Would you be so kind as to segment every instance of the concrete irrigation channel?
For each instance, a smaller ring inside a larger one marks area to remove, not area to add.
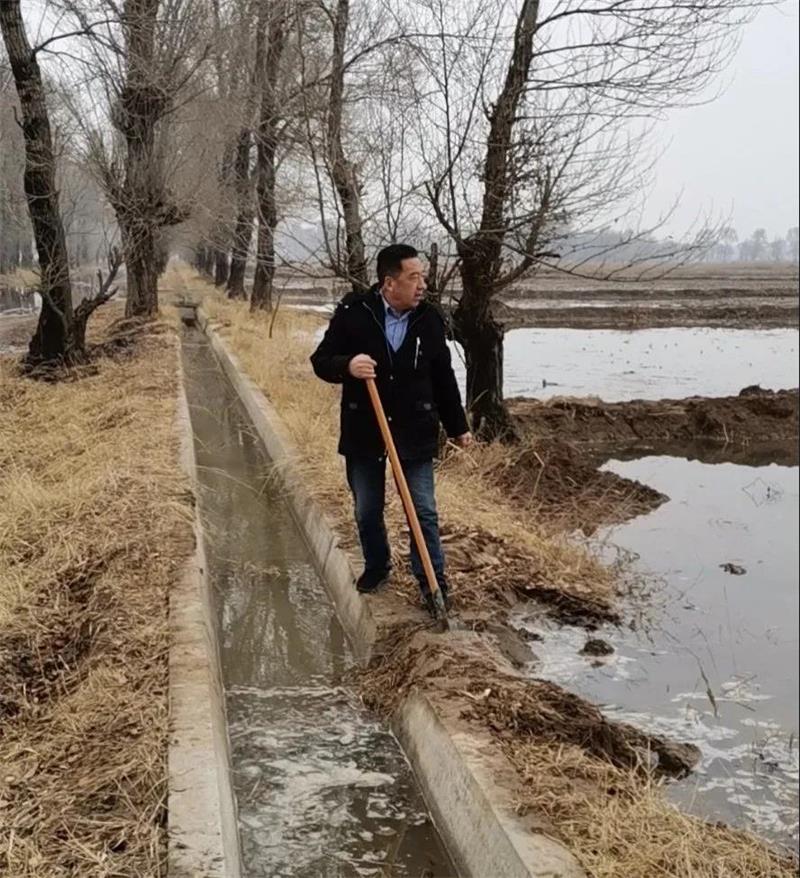
[[[181,633],[180,609],[174,608],[176,647],[184,659],[173,663],[178,679],[206,670],[182,703],[173,696],[170,801],[171,874],[348,878],[354,876],[513,878],[582,876],[572,857],[559,845],[529,832],[514,816],[511,802],[501,797],[482,754],[482,742],[454,728],[421,696],[412,696],[397,710],[390,730],[369,713],[340,681],[347,668],[368,658],[376,629],[366,604],[354,591],[352,566],[297,473],[280,419],[262,394],[254,387],[200,310],[184,306],[183,367],[193,449],[186,457],[198,494],[199,557],[187,580],[186,601],[195,607],[193,647]],[[191,723],[200,716],[199,734]]]

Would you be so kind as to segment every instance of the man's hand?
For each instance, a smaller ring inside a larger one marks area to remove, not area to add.
[[[378,363],[367,354],[359,354],[352,358],[348,365],[348,370],[351,376],[362,380],[376,377],[375,368]]]
[[[461,448],[466,448],[470,446],[473,442],[473,437],[470,431],[465,433],[459,436],[455,437],[454,441],[457,446]]]

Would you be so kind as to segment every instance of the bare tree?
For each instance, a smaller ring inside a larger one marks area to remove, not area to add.
[[[250,39],[249,27],[241,31],[236,46],[236,51],[242,63],[242,81],[247,84],[234,148],[232,170],[232,186],[234,198],[234,222],[232,230],[229,274],[226,288],[229,298],[246,299],[245,280],[247,259],[252,238],[255,215],[253,200],[254,176],[251,171],[251,158],[253,143],[253,134],[259,90],[263,81],[264,53],[267,8],[263,0],[258,0],[254,39]]]
[[[25,148],[21,129],[16,117],[17,99],[12,75],[3,51],[3,42],[0,40],[0,275],[13,272],[19,268],[29,268],[33,267],[32,242],[32,233],[23,184]]]
[[[252,130],[252,114],[248,113],[241,125],[236,144],[233,172],[236,212],[232,243],[227,291],[229,298],[247,298],[244,285],[247,259],[252,238],[254,218],[253,197],[253,182],[251,174]]]
[[[280,135],[282,112],[279,87],[281,63],[286,44],[289,21],[287,4],[278,0],[261,0],[258,28],[260,33],[265,27],[266,34],[256,38],[266,43],[261,51],[256,52],[256,62],[260,88],[260,106],[255,138],[257,151],[256,182],[258,225],[255,274],[250,303],[252,310],[271,310],[275,261],[275,229],[278,223],[278,210],[276,184],[278,161],[278,143]]]
[[[360,211],[360,197],[361,191],[355,164],[345,156],[342,139],[342,126],[344,91],[344,71],[346,38],[349,24],[350,6],[349,0],[337,0],[332,16],[333,46],[331,67],[329,101],[326,131],[328,164],[331,176],[340,200],[345,228],[347,268],[348,277],[357,288],[366,289],[369,285],[366,266],[366,259]]]
[[[127,316],[150,316],[158,311],[157,283],[167,229],[187,219],[189,206],[178,202],[166,180],[165,163],[169,121],[181,96],[207,57],[207,45],[200,44],[204,21],[198,0],[94,0],[90,3],[73,0],[54,0],[74,24],[71,34],[77,34],[82,48],[78,58],[105,98],[105,105],[90,107],[85,99],[72,109],[84,128],[87,144],[87,156],[101,180],[117,217],[127,272]]]
[[[391,12],[374,1],[355,6],[350,0],[336,0],[304,6],[296,17],[300,75],[299,82],[307,155],[313,176],[322,241],[321,252],[315,252],[323,267],[358,290],[369,288],[368,251],[401,235],[409,237],[412,226],[409,196],[413,189],[414,167],[410,157],[410,135],[398,121],[406,107],[412,110],[413,90],[410,86],[416,61],[414,48],[409,41],[407,24],[399,11]]]
[[[686,104],[709,85],[735,49],[737,28],[750,17],[758,4],[742,4],[732,0],[704,0],[691,4],[643,4],[638,0],[591,3],[563,0],[547,5],[536,1],[463,4],[456,15],[444,0],[426,0],[426,21],[438,37],[418,42],[429,72],[419,103],[425,141],[419,146],[428,170],[427,196],[459,263],[461,293],[453,319],[464,348],[467,368],[467,399],[475,428],[486,437],[510,435],[513,431],[503,400],[503,331],[491,308],[498,294],[546,261],[575,273],[588,258],[572,259],[559,246],[567,233],[631,212],[633,199],[643,191],[653,159],[646,149],[651,123],[670,107]],[[626,259],[627,264],[652,263],[652,248],[644,248],[642,259]],[[600,245],[594,252],[594,262],[612,257],[613,252]],[[701,231],[693,246],[708,245],[708,235]]]
[[[60,212],[55,179],[55,155],[43,81],[36,55],[29,42],[25,30],[19,0],[3,1],[0,5],[0,27],[11,67],[20,103],[25,150],[24,186],[38,253],[41,281],[42,306],[35,334],[29,345],[28,359],[31,364],[58,361],[72,363],[82,358],[83,348],[76,336],[66,239]]]

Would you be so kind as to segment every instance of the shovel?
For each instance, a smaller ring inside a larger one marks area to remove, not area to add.
[[[367,377],[366,382],[372,404],[386,447],[394,477],[406,515],[423,567],[433,601],[436,619],[440,622],[443,630],[449,630],[450,627],[443,595],[439,586],[432,564],[406,480],[374,379]]]

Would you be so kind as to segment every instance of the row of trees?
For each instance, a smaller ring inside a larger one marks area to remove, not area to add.
[[[68,324],[69,269],[41,61],[58,58],[58,100],[70,114],[72,146],[114,210],[127,269],[128,314],[154,314],[158,308],[157,277],[169,240],[192,240],[200,263],[231,296],[245,296],[247,254],[256,251],[250,306],[270,309],[276,263],[289,243],[308,270],[332,274],[354,288],[368,287],[370,259],[376,248],[393,239],[415,243],[431,255],[431,285],[438,294],[458,279],[454,328],[465,349],[468,401],[475,429],[489,436],[511,432],[502,397],[503,332],[491,309],[498,294],[545,262],[581,273],[590,259],[571,250],[565,232],[579,233],[633,214],[646,193],[654,158],[648,147],[654,122],[670,107],[691,103],[711,82],[736,49],[737,34],[759,5],[731,0],[703,0],[690,4],[643,4],[638,0],[462,0],[418,0],[413,5],[394,0],[47,0],[49,35],[29,45],[18,1],[0,3],[0,22],[19,98],[26,154],[25,189],[37,243],[45,303],[37,335],[57,341],[31,346],[31,358],[66,354],[71,333],[54,331],[52,319]],[[715,230],[702,228],[676,248],[635,252],[635,243],[650,240],[655,229],[638,229],[625,236],[626,264],[646,270],[710,246]],[[615,255],[612,245],[593,254],[593,269]]]
[[[705,256],[708,261],[725,262],[738,260],[747,261],[800,262],[800,227],[791,227],[784,237],[774,237],[770,239],[765,228],[757,228],[748,238],[740,240],[737,231],[728,225],[721,229],[717,240]]]

